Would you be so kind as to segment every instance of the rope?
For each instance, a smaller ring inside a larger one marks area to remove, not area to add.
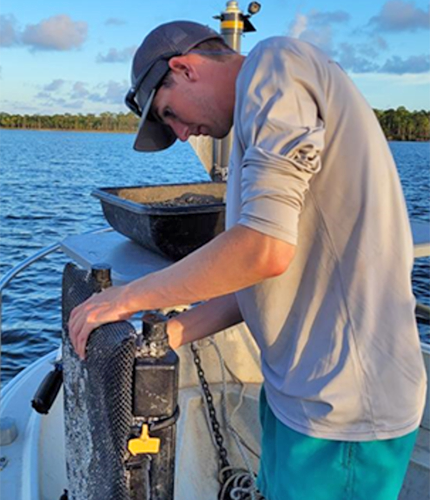
[[[227,428],[230,432],[232,436],[246,468],[225,467],[219,471],[219,481],[222,485],[218,500],[264,500],[264,497],[258,492],[255,482],[255,475],[248,455],[245,448],[257,458],[259,458],[259,454],[246,442],[235,428],[231,422],[234,416],[243,403],[246,387],[232,371],[225,362],[218,346],[213,339],[208,339],[208,344],[205,346],[199,346],[200,350],[210,345],[214,348],[217,354],[221,370],[222,380],[221,403],[223,417]],[[227,402],[226,370],[231,375],[232,379],[241,385],[241,389],[238,403],[232,411],[230,416],[228,415]],[[205,414],[207,420],[208,418],[208,413],[205,402]]]

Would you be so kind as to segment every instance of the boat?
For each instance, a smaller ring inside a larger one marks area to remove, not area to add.
[[[258,402],[262,379],[257,346],[245,324],[241,323],[210,338],[178,349],[176,353],[179,360],[177,403],[180,409],[180,418],[175,417],[176,437],[173,484],[175,500],[225,499],[230,498],[258,500],[259,496],[254,484],[254,476],[258,468],[261,432],[258,415]],[[31,404],[47,376],[55,374],[64,355],[64,345],[31,364],[2,389],[0,417],[0,489],[2,498],[9,500],[58,500],[68,498],[70,467],[67,457],[68,452],[67,417],[65,413],[66,385],[57,384],[58,393],[42,414],[36,411]],[[112,228],[105,228],[88,234],[67,236],[63,241],[39,251],[8,272],[0,281],[0,296],[11,282],[31,265],[57,251],[63,252],[74,265],[91,272],[110,269],[110,278],[115,285],[124,284],[170,265],[173,259],[154,250],[143,247]],[[427,405],[400,499],[413,500],[428,498],[430,463],[430,409]],[[414,240],[414,256],[418,258],[430,256],[430,236],[427,224],[412,220],[411,224]],[[420,343],[428,374],[430,367],[430,344]],[[429,318],[429,308],[419,305],[416,312]],[[162,497],[155,494],[152,500],[171,500],[173,497]],[[136,319],[132,323],[139,335],[140,320]],[[142,494],[133,498],[150,499]],[[101,495],[87,498],[109,498]],[[170,311],[161,311],[165,315],[171,315]],[[87,466],[81,462],[79,466],[83,469]],[[87,500],[85,495],[78,500]]]
[[[47,415],[36,413],[30,404],[39,386],[59,357],[59,351],[55,350],[32,364],[5,386],[1,394],[1,428],[0,489],[4,499],[25,500],[58,500],[68,487],[65,454],[63,388],[59,393]],[[231,463],[240,471],[258,470],[260,428],[258,418],[258,398],[262,380],[257,346],[244,323],[216,335],[213,339],[198,342],[198,351],[205,376],[212,394]],[[175,489],[175,500],[191,500],[216,498],[220,486],[218,480],[218,456],[194,361],[194,354],[188,345],[177,350],[180,361],[179,386],[179,406],[182,412],[177,424],[177,443]],[[53,245],[39,252],[10,271],[0,282],[0,291],[31,264],[60,249],[73,261],[87,269],[96,263],[105,262],[111,265],[114,284],[122,284],[168,265],[171,261],[145,249],[112,229],[94,233],[70,236],[57,245]],[[430,461],[430,409],[427,405],[400,499],[405,500],[425,499],[428,492]],[[421,222],[412,222],[416,258],[430,256],[430,242],[427,225]],[[421,343],[427,374],[430,368],[430,345]]]

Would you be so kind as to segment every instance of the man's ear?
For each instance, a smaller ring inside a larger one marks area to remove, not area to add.
[[[173,57],[168,61],[169,67],[174,73],[185,78],[188,81],[195,81],[198,77],[197,69],[193,61],[191,61],[187,55]]]

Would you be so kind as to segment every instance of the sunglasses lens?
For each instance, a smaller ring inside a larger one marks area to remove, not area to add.
[[[141,116],[142,112],[140,108],[135,99],[136,92],[133,88],[131,89],[130,89],[126,96],[125,101],[126,104],[129,109],[134,113],[139,116]]]

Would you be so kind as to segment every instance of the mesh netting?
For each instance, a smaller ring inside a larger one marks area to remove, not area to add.
[[[72,264],[66,264],[63,276],[62,312],[63,322],[64,411],[65,415],[66,457],[68,481],[69,500],[130,500],[124,464],[127,442],[132,422],[132,391],[133,367],[136,348],[136,333],[131,324],[124,322],[105,325],[93,331],[88,342],[85,362],[81,361],[75,353],[70,341],[67,324],[71,310],[92,295],[97,289],[97,284],[91,274],[79,269]]]

